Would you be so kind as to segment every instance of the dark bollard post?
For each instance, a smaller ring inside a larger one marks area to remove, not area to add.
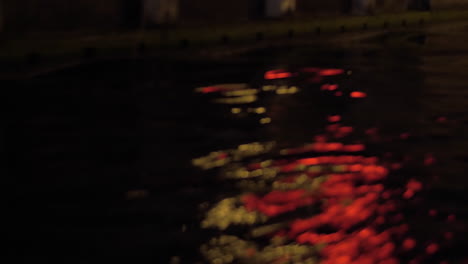
[[[315,29],[315,33],[318,35],[322,34],[321,33],[321,29],[322,28],[318,27]]]
[[[258,41],[262,41],[264,39],[264,35],[263,32],[257,32],[255,38],[256,36],[256,40]]]
[[[342,33],[346,32],[346,28],[343,24],[340,28],[340,30]]]
[[[228,35],[222,35],[221,40],[221,44],[225,45],[229,43],[230,39]]]
[[[95,58],[97,55],[97,49],[93,47],[87,47],[83,49],[83,54],[84,58],[88,59]]]
[[[147,49],[147,47],[145,43],[144,42],[140,42],[138,45],[137,49],[137,53],[139,54],[143,54],[146,53]]]
[[[167,26],[163,25],[160,31],[160,38],[162,42],[163,43],[167,43],[167,42],[169,39],[169,28]]]
[[[187,39],[182,39],[180,42],[180,47],[184,49],[184,48],[188,48],[190,44],[189,40]]]
[[[35,52],[31,52],[26,55],[26,62],[31,65],[36,65],[40,63],[41,61],[41,55],[39,53]]]
[[[419,25],[422,26],[424,25],[425,21],[422,17],[419,21]]]
[[[388,21],[385,21],[383,24],[383,28],[386,29],[390,26],[389,25]]]
[[[288,36],[289,39],[293,38],[295,33],[293,29],[289,29],[288,32],[287,36]]]
[[[363,23],[362,28],[363,30],[367,30],[368,28],[368,24],[367,23]]]
[[[405,27],[407,26],[407,21],[406,20],[402,20],[402,26]]]

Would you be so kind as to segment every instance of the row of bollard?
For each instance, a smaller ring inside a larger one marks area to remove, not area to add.
[[[230,43],[230,37],[227,35],[222,35],[220,39],[220,43],[221,45],[225,45]],[[258,41],[262,41],[266,38],[263,32],[256,32],[255,35],[255,40]],[[188,48],[190,43],[188,39],[182,39],[180,42],[180,47],[182,48]],[[290,39],[295,38],[293,37],[297,34],[296,33],[293,29],[289,29],[287,32],[286,37]],[[388,29],[390,28],[390,24],[388,21],[384,21],[382,25],[383,30],[384,29]],[[347,32],[347,29],[345,25],[341,25],[339,29],[340,32],[343,33]],[[316,27],[315,30],[315,34],[319,36],[322,32],[322,31],[321,27]],[[407,27],[409,23],[405,20],[401,20],[401,26],[403,27]],[[362,30],[366,30],[369,28],[367,23],[363,23],[361,28]],[[425,20],[421,18],[417,24],[421,26],[425,24]]]
[[[98,52],[97,48],[91,47],[85,47],[82,51],[82,59],[92,59],[98,57]],[[39,64],[42,60],[41,54],[36,52],[32,52],[26,55],[26,62],[31,65]],[[142,42],[137,45],[136,52],[141,55],[147,54],[148,46]],[[219,44],[224,45],[231,43],[231,38],[228,34],[223,34],[220,38]],[[183,49],[190,47],[190,39],[181,39],[179,43],[179,47]],[[259,42],[265,40],[265,34],[262,32],[255,32],[255,41]],[[289,29],[287,32],[286,37],[290,39],[294,38],[296,34],[295,30]],[[316,27],[314,31],[315,35],[320,35],[324,32],[321,27]],[[384,21],[382,25],[382,29],[390,29],[390,24],[388,21]],[[339,27],[339,32],[344,33],[348,31],[348,29],[344,24]],[[366,23],[363,23],[361,27],[362,30],[368,30],[370,26]],[[410,24],[405,20],[401,20],[401,27],[406,27]],[[426,23],[424,19],[420,19],[416,25],[422,26]]]

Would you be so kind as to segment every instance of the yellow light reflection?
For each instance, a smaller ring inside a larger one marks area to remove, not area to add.
[[[257,107],[259,108],[249,108],[248,112],[249,110],[249,112],[253,112],[257,114],[264,114],[266,112],[266,108],[262,107]]]
[[[267,117],[265,118],[260,119],[260,123],[263,124],[267,124],[271,123],[272,119],[271,121],[271,118]]]
[[[255,156],[260,154],[269,152],[277,144],[274,142],[266,142],[264,143],[254,142],[252,143],[239,145],[236,149],[231,149],[229,150],[212,152],[204,157],[197,158],[192,160],[193,165],[205,170],[212,169],[212,168],[225,166],[233,161],[239,161],[247,157]],[[247,176],[244,172],[236,172],[235,175],[231,175],[231,177],[249,177],[250,173],[247,172]],[[264,164],[267,166],[267,163]]]
[[[262,89],[264,91],[272,91],[277,89],[277,86],[271,85],[265,85],[267,86],[263,86]]]
[[[251,212],[247,211],[244,207],[238,206],[239,200],[238,198],[228,198],[219,202],[217,205],[207,212],[205,219],[201,223],[202,228],[217,228],[221,230],[224,230],[233,224],[252,224],[265,222],[268,218],[266,216],[260,213],[256,212]]]
[[[238,96],[243,96],[254,95],[258,93],[258,90],[254,89],[246,89],[244,90],[240,90],[230,91],[224,92],[224,95],[227,96],[231,97]]]
[[[298,87],[294,86],[289,87],[285,86],[280,86],[276,91],[276,93],[280,95],[289,94],[294,94],[298,92],[299,91]]]
[[[249,96],[245,96],[230,98],[223,98],[215,99],[214,101],[215,103],[226,104],[245,104],[254,102],[257,100],[257,96],[253,95],[247,95]]]

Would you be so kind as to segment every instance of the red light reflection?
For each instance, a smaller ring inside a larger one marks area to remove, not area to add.
[[[434,254],[439,250],[439,246],[435,243],[431,243],[431,244],[427,246],[426,250],[427,254]]]
[[[311,83],[319,83],[323,81],[323,78],[322,77],[317,75],[318,76],[312,77],[314,78],[309,78],[307,81]]]
[[[344,74],[345,71],[342,69],[322,69],[321,71],[320,69],[319,75],[322,76],[334,76]]]
[[[406,250],[410,250],[414,249],[416,245],[416,241],[415,240],[411,238],[408,238],[403,241],[403,248]]]
[[[292,73],[282,69],[278,69],[280,70],[272,70],[265,73],[264,78],[268,80],[279,79],[289,78],[292,77]]]
[[[341,116],[339,115],[335,115],[331,116],[328,116],[328,121],[331,122],[337,122],[341,121]]]
[[[204,93],[211,93],[223,91],[223,89],[219,87],[214,87],[215,86],[211,87],[205,87],[201,88],[201,92]]]
[[[270,218],[294,211],[302,207],[318,209],[307,216],[292,218],[274,218],[281,222],[280,227],[270,232],[268,238],[280,238],[295,244],[312,245],[324,244],[324,248],[316,254],[322,264],[400,264],[397,258],[401,253],[412,254],[417,251],[426,257],[414,257],[410,263],[423,263],[424,258],[437,253],[441,246],[436,243],[425,244],[409,236],[409,226],[404,223],[408,216],[399,211],[404,203],[401,198],[412,199],[424,188],[422,182],[413,178],[400,182],[398,187],[389,190],[386,184],[392,170],[402,168],[401,160],[386,160],[396,156],[386,152],[381,160],[375,156],[364,156],[366,148],[360,141],[332,142],[327,141],[355,132],[353,127],[336,124],[329,124],[324,135],[315,135],[315,142],[296,148],[291,148],[280,151],[282,158],[263,163],[256,160],[243,168],[249,173],[255,170],[269,169],[275,172],[273,188],[267,191],[249,191],[241,196],[241,203],[247,211],[259,213]],[[431,165],[436,161],[431,153],[425,156],[424,165]],[[327,120],[332,123],[341,121],[341,115],[330,115]],[[364,131],[368,136],[375,136],[379,132],[375,127]],[[454,238],[451,232],[440,233],[446,241]],[[365,93],[353,92],[352,97],[357,98],[366,97]],[[446,221],[456,221],[455,214],[447,217]],[[431,209],[428,214],[435,217],[438,211]],[[399,136],[404,139],[409,137],[410,133],[404,133]],[[222,153],[218,158],[226,158]],[[276,259],[283,260],[287,255]]]
[[[363,98],[367,97],[367,94],[363,92],[355,91],[351,93],[350,96],[350,97],[355,98]]]
[[[338,89],[339,85],[335,84],[331,85],[333,84],[325,84],[321,86],[321,90],[326,91],[333,91]]]

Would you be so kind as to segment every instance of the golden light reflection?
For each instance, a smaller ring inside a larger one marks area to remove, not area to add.
[[[195,166],[205,170],[224,166],[234,161],[239,161],[245,158],[262,154],[266,153],[270,151],[275,147],[276,143],[274,142],[266,142],[262,143],[256,142],[251,143],[239,145],[236,149],[232,149],[221,151],[216,151],[202,157],[193,159],[191,163]],[[250,176],[247,173],[246,177]]]
[[[256,89],[243,89],[245,90],[241,90],[231,91],[224,92],[222,93],[226,96],[232,97],[237,96],[243,96],[254,95],[258,93],[258,90]]]
[[[229,98],[220,98],[212,100],[216,103],[223,104],[246,104],[255,102],[258,98],[257,96],[253,95],[246,95],[248,96],[244,96]]]
[[[242,112],[242,109],[238,108],[232,108],[231,111],[233,114],[238,114]]]
[[[271,121],[271,118],[267,117],[265,118],[260,119],[260,123],[263,124],[267,124],[271,123],[272,119]]]
[[[270,245],[260,250],[254,243],[241,239],[236,236],[219,236],[221,237],[211,239],[208,244],[201,247],[201,251],[210,264],[248,263],[261,263],[284,264],[288,263],[307,264],[318,264],[315,254],[324,246],[320,245],[315,246],[305,245],[282,245],[281,243]],[[281,225],[267,225],[269,226],[260,227],[252,234],[253,236],[273,230],[279,227]],[[284,258],[285,255],[289,257]],[[276,237],[276,241],[279,241]]]
[[[260,107],[253,110],[253,111],[258,114],[262,114],[266,112],[266,108],[264,107]]]
[[[293,94],[298,92],[300,90],[295,86],[288,87],[286,86],[280,86],[280,87],[276,89],[276,93],[280,95],[289,94]]]
[[[241,206],[240,200],[237,198],[228,198],[219,202],[217,205],[207,212],[205,219],[202,221],[201,226],[204,228],[214,227],[223,230],[234,224],[252,224],[265,222],[269,218],[264,215],[260,213],[256,212],[250,212],[245,209],[245,207]]]
[[[273,91],[277,89],[277,86],[273,85],[266,85],[262,87],[262,90],[265,91]]]

